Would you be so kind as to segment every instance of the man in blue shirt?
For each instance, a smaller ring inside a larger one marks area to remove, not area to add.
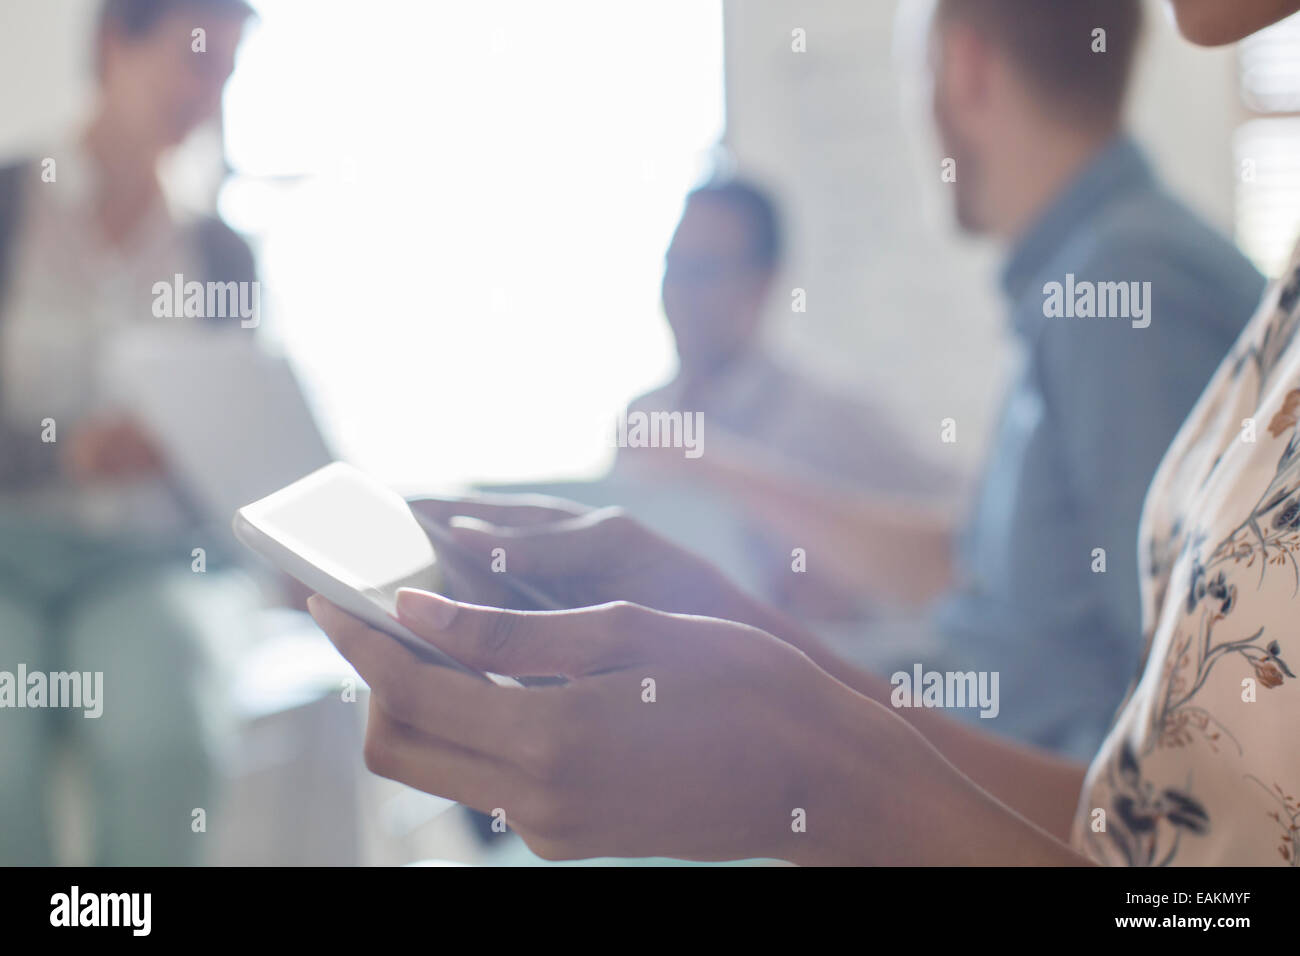
[[[954,665],[999,671],[1001,702],[993,729],[1081,757],[1095,753],[1136,667],[1142,643],[1136,551],[1137,525],[1149,480],[1181,423],[1260,300],[1264,279],[1233,247],[1163,190],[1134,142],[1117,131],[1140,22],[1139,0],[1114,0],[1085,4],[1044,4],[1030,0],[940,0],[933,31],[938,126],[957,163],[958,216],[965,228],[1003,238],[1012,250],[1001,277],[1020,354],[969,522],[960,537],[952,591],[941,605],[938,622]],[[1041,202],[1019,204],[1002,196],[1029,195],[1050,169],[1067,170],[1079,168]],[[1009,117],[1019,89],[1025,122]]]
[[[957,587],[942,604],[938,619],[949,646],[969,664],[1000,671],[1002,706],[995,728],[1084,758],[1096,751],[1124,688],[1135,672],[1143,638],[1137,587],[1137,525],[1147,486],[1166,448],[1262,294],[1262,276],[1159,187],[1136,145],[1122,136],[1103,151],[1018,244],[1001,277],[1021,358],[1003,408],[971,517],[959,540]],[[1086,290],[1114,281],[1139,282],[1150,291],[1142,316],[1064,318],[1044,316],[1045,288],[1054,283]]]
[[[1265,281],[1234,246],[1162,189],[1138,147],[1121,129],[1124,102],[1141,29],[1141,0],[1046,3],[1041,0],[938,0],[931,33],[935,117],[945,152],[940,168],[962,229],[1000,241],[1010,252],[1001,279],[1020,356],[965,527],[923,503],[881,500],[854,489],[820,486],[804,471],[746,453],[728,460],[716,433],[701,463],[711,476],[805,546],[809,558],[875,598],[937,603],[938,648],[909,644],[902,650],[866,640],[840,651],[889,674],[925,670],[998,672],[998,706],[956,710],[986,728],[1082,758],[1095,753],[1135,671],[1142,644],[1136,546],[1143,497],[1164,451],[1260,300]]]

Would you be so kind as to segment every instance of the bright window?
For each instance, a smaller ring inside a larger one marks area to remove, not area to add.
[[[257,0],[262,21],[251,31],[226,99],[227,155],[237,174],[221,197],[226,218],[259,239],[269,332],[293,358],[340,453],[392,483],[432,485],[594,476],[612,455],[596,428],[635,395],[671,375],[675,360],[657,299],[663,253],[683,197],[722,131],[724,103],[720,1],[668,0],[645,2],[498,0],[464,3],[411,0]]]

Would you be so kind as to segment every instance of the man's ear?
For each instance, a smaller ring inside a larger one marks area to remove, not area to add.
[[[982,36],[975,30],[959,20],[944,24],[937,37],[940,60],[937,82],[943,84],[943,96],[950,108],[965,114],[977,114],[986,109],[992,85],[993,52]]]
[[[107,30],[101,30],[94,36],[94,68],[96,81],[102,83],[106,77],[110,52],[111,39]]]

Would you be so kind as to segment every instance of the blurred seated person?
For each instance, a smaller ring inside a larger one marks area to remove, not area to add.
[[[884,412],[823,386],[773,355],[763,342],[764,315],[782,264],[783,241],[780,217],[773,200],[759,187],[740,179],[717,177],[690,192],[666,256],[662,290],[663,310],[675,338],[680,370],[671,382],[631,402],[627,413],[678,413],[702,418],[702,457],[708,458],[711,448],[751,446],[807,469],[813,475],[858,489],[884,493],[936,496],[953,490],[955,479],[916,454]],[[862,596],[840,586],[813,561],[805,562],[802,573],[793,573],[799,536],[771,532],[761,515],[754,515],[748,533],[768,587],[766,596],[780,607],[798,608],[820,620],[852,619],[862,611]],[[679,448],[624,447],[620,448],[615,472],[625,474],[673,475],[692,483],[696,463]]]
[[[167,328],[170,334],[250,337],[239,318],[159,318],[153,313],[154,285],[179,275],[203,282],[253,282],[255,262],[247,245],[217,219],[183,222],[168,208],[157,171],[160,159],[201,124],[218,117],[220,100],[250,8],[240,0],[105,0],[96,31],[97,96],[89,122],[77,140],[0,169],[0,671],[102,673],[100,716],[86,718],[81,710],[5,706],[0,720],[0,864],[49,864],[53,859],[48,791],[55,748],[70,742],[84,767],[92,813],[93,863],[103,865],[196,863],[203,838],[191,828],[195,809],[211,812],[214,798],[214,748],[223,725],[204,655],[205,637],[221,618],[211,601],[245,594],[238,577],[195,573],[191,559],[193,517],[179,499],[163,453],[137,421],[113,408],[104,379],[105,352],[122,336]],[[205,29],[205,50],[196,51],[192,31]]]

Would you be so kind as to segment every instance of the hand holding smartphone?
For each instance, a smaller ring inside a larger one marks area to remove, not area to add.
[[[404,586],[440,592],[447,581],[439,561],[455,562],[458,574],[491,574],[463,551],[440,525],[415,513],[399,494],[357,469],[337,461],[237,511],[232,525],[237,539],[282,570],[369,625],[401,641],[426,660],[479,676],[485,676],[455,661],[403,626],[395,618],[397,591]],[[561,606],[537,589],[515,579],[502,582],[519,594],[521,606],[552,610]]]

